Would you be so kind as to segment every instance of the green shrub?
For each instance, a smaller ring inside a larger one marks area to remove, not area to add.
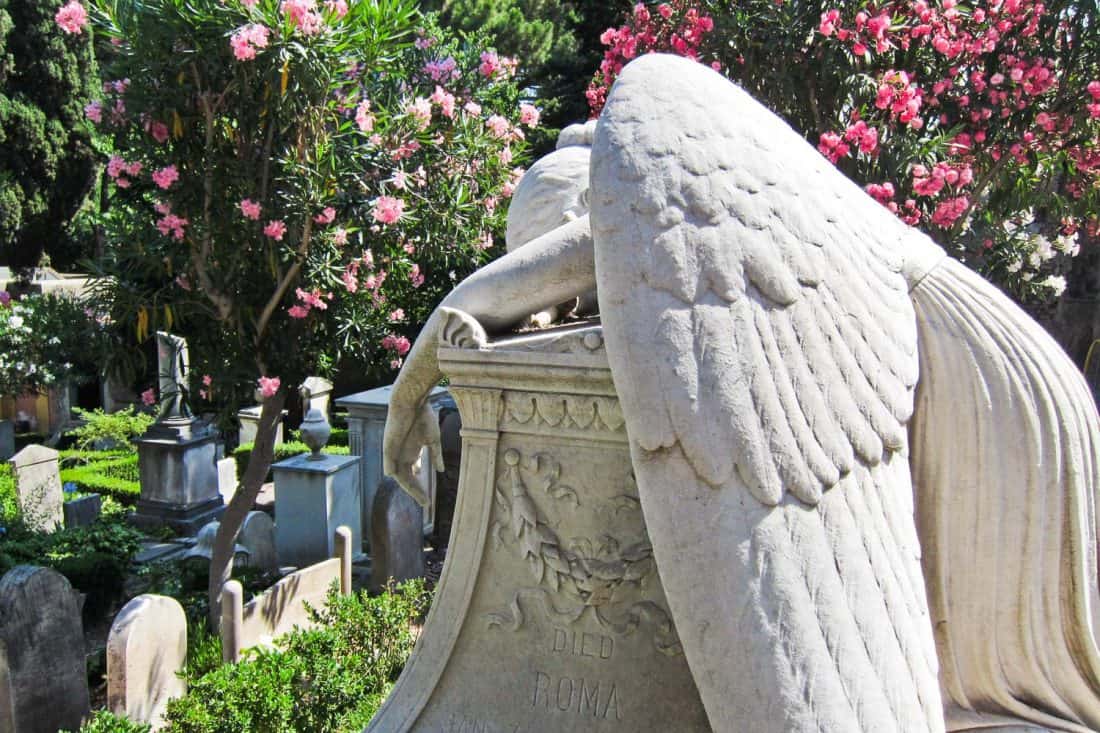
[[[349,438],[348,429],[343,427],[337,427],[334,425],[331,429],[331,433],[326,447],[328,448],[349,446]],[[297,429],[289,431],[290,440],[295,443],[301,442],[301,431]]]
[[[361,730],[385,697],[405,663],[415,642],[411,626],[422,618],[430,599],[422,581],[412,581],[373,598],[364,593],[344,597],[331,591],[322,610],[314,612],[314,619],[323,624],[322,628],[294,631],[276,641],[276,649],[251,651],[239,664],[222,666],[189,681],[188,695],[169,703],[168,716],[172,731],[179,733],[291,733],[339,733]]]
[[[117,449],[133,451],[131,439],[142,435],[154,421],[154,416],[140,412],[131,407],[114,413],[104,413],[102,409],[87,411],[75,408],[84,424],[67,432],[75,441],[76,447],[83,451],[92,450],[98,440],[112,445]]]
[[[283,443],[275,446],[273,462],[279,462],[310,451],[309,447],[303,443],[295,441]],[[232,454],[237,464],[238,476],[243,476],[253,449],[253,443],[242,443]],[[350,455],[350,450],[347,445],[335,445],[330,443],[322,452],[326,454],[337,455]],[[272,481],[272,475],[270,471],[264,481]]]
[[[62,469],[60,473],[62,482],[75,484],[77,491],[85,493],[100,493],[128,506],[135,504],[140,495],[140,481],[137,453],[110,451],[64,451],[62,455]]]
[[[31,532],[19,521],[14,522],[0,541],[0,575],[19,564],[44,565],[55,569],[65,575],[74,587],[88,595],[92,603],[108,603],[122,593],[126,570],[139,550],[142,535],[118,516],[110,514],[87,527],[63,529],[50,533]]]
[[[147,733],[151,730],[149,725],[132,722],[125,717],[116,715],[106,710],[98,710],[81,727],[78,733]],[[58,733],[67,733],[65,730]]]
[[[19,509],[14,484],[14,478],[9,464],[0,462],[0,526],[6,527],[17,519],[19,515]]]

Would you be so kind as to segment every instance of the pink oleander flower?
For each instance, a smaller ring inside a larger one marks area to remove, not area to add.
[[[179,174],[175,165],[170,165],[156,171],[152,174],[152,178],[155,184],[162,189],[167,190],[175,182],[179,179]]]
[[[314,35],[320,32],[323,22],[323,18],[317,11],[316,0],[283,0],[280,7],[292,26],[307,36]]]
[[[328,11],[336,15],[337,18],[342,18],[347,15],[349,10],[347,2],[344,0],[326,0],[325,6]]]
[[[419,288],[425,281],[425,277],[422,273],[418,264],[413,263],[409,276],[410,281],[414,288]]]
[[[265,398],[273,397],[278,391],[281,383],[279,377],[269,377],[261,376],[258,381],[258,385],[262,395]]]
[[[520,123],[530,127],[534,127],[538,125],[540,120],[540,113],[537,108],[530,104],[525,103],[520,105]]]
[[[364,100],[356,107],[355,121],[360,130],[365,133],[373,131],[375,122],[375,118],[370,112],[370,104],[368,100]]]
[[[80,35],[85,27],[88,25],[88,17],[87,12],[78,0],[72,0],[60,8],[55,15],[56,22],[66,34],[73,34]]]
[[[150,388],[141,393],[141,400],[143,404],[147,406],[153,406],[156,402],[156,396],[155,392],[153,388]]]
[[[339,246],[345,246],[348,241],[348,233],[346,229],[338,228],[333,234],[333,242]]]
[[[212,385],[213,379],[210,374],[203,375],[201,380],[204,386],[208,387]]]
[[[102,122],[103,107],[102,102],[97,100],[90,103],[84,107],[84,111],[86,118],[95,123],[98,124]]]
[[[262,207],[259,203],[248,198],[244,198],[239,203],[239,207],[244,217],[251,220],[256,221],[260,219]]]
[[[455,97],[440,86],[437,85],[433,93],[430,98],[431,103],[440,105],[441,113],[448,118],[453,118],[455,109]]]
[[[322,212],[314,217],[314,222],[322,225],[326,225],[333,222],[336,216],[336,210],[332,207],[325,207]]]
[[[175,282],[177,286],[186,291],[191,291],[192,287],[186,274],[182,273],[175,278]]]
[[[481,61],[479,65],[479,71],[485,78],[491,78],[501,67],[500,60],[496,53],[487,51],[481,53],[480,57]]]
[[[301,305],[295,305],[288,308],[288,315],[292,318],[299,319],[303,319],[307,317],[309,313],[309,309]]]
[[[397,358],[399,359],[394,359],[390,361],[390,365],[391,369],[395,370],[400,369],[403,363],[403,359]]]
[[[511,126],[507,119],[499,115],[492,115],[486,121],[486,125],[493,136],[501,139],[509,137]]]
[[[403,357],[411,349],[411,344],[405,336],[396,335],[391,333],[382,338],[381,344],[384,349],[395,351],[399,357]]]
[[[375,200],[372,215],[375,221],[385,224],[392,224],[398,221],[402,217],[405,204],[403,200],[395,197],[385,196],[380,196]]]
[[[148,126],[148,133],[160,144],[164,144],[169,138],[169,129],[164,122],[153,120]]]
[[[249,8],[257,6],[258,0],[241,0],[242,4]]]
[[[112,179],[116,179],[126,171],[128,165],[122,157],[117,155],[112,155],[108,162],[107,170],[108,174]]]
[[[391,322],[399,322],[405,320],[405,313],[402,308],[397,308],[390,313],[388,319]]]
[[[260,24],[248,24],[237,29],[230,39],[230,44],[236,59],[242,61],[255,59],[256,55],[256,50],[266,48],[269,42],[270,29]]]
[[[418,127],[422,130],[428,127],[430,123],[432,115],[432,108],[430,99],[418,97],[415,101],[406,106],[406,113],[413,117],[417,122]]]
[[[324,298],[332,299],[332,294],[330,293],[323,295],[318,288],[308,292],[300,288],[296,290],[296,295],[301,302],[308,308],[315,308],[319,310],[326,310],[328,305]]]
[[[175,240],[179,241],[183,240],[185,233],[185,228],[189,223],[188,219],[169,213],[159,220],[156,225],[158,230],[162,235],[167,236],[171,235]]]
[[[473,101],[469,101],[464,105],[463,109],[469,114],[473,116],[480,116],[482,109],[480,105]]]
[[[390,180],[396,189],[405,190],[408,188],[408,175],[403,169],[396,169],[393,174]]]
[[[264,228],[263,233],[268,237],[276,241],[281,241],[287,230],[285,223],[281,220],[271,220]]]

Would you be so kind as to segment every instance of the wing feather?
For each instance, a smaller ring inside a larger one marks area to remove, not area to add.
[[[943,729],[935,650],[923,591],[907,461],[907,432],[917,374],[915,318],[902,271],[907,229],[744,93],[703,67],[680,58],[649,56],[628,64],[613,88],[595,133],[592,158],[592,224],[600,305],[608,356],[630,438],[639,490],[659,572],[696,682],[715,730],[800,731],[937,731]]]

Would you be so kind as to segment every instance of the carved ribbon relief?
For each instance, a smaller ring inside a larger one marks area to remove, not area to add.
[[[516,590],[508,610],[486,614],[489,627],[517,631],[524,626],[523,604],[539,603],[548,617],[561,624],[572,625],[588,614],[603,628],[619,636],[631,634],[644,624],[653,626],[655,647],[664,654],[681,654],[680,644],[666,609],[652,598],[656,571],[651,547],[641,522],[636,490],[633,486],[606,500],[584,492],[584,505],[577,490],[561,482],[561,464],[547,453],[537,453],[525,459],[516,449],[507,449],[503,456],[504,467],[496,482],[493,519],[489,529],[494,551],[508,552],[525,560],[534,585]],[[582,536],[563,541],[534,497],[560,503],[564,512],[588,511],[598,516],[615,516],[624,511],[639,512],[635,536],[617,537],[607,532],[596,537]]]

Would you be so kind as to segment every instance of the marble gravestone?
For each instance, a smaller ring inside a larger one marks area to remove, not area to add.
[[[375,491],[384,477],[382,469],[382,441],[392,387],[386,386],[338,398],[334,404],[347,410],[348,431],[350,454],[363,457],[360,466],[360,483],[362,494],[361,525],[367,532],[372,525],[372,514]],[[430,501],[424,513],[424,534],[434,531],[436,501],[436,475],[426,452],[422,456],[420,474],[423,481],[427,484]],[[438,413],[447,408],[453,409],[453,401],[445,388],[434,388],[427,399],[433,410]]]
[[[185,670],[187,650],[187,619],[182,606],[175,599],[146,593],[129,601],[118,614],[113,622],[107,642],[108,708],[115,714],[124,716],[133,722],[149,724],[154,731],[163,728],[167,701],[187,694],[186,680],[180,674]]]
[[[423,524],[423,508],[410,496],[406,493],[394,479],[386,477],[376,491],[372,514],[371,539],[371,572],[370,591],[376,592],[384,588],[389,581],[399,582],[425,576]]]
[[[463,464],[448,560],[418,646],[391,695],[367,729],[373,733],[412,731],[438,733],[512,733],[666,731],[701,733],[710,730],[681,649],[655,565],[632,476],[628,444],[598,326],[584,325],[502,340],[482,349],[442,345],[438,357],[462,416]]]
[[[215,461],[217,436],[207,425],[192,415],[186,401],[188,386],[188,352],[185,340],[163,332],[157,332],[160,403],[158,418],[140,438],[134,440],[138,448],[141,495],[131,521],[142,527],[170,526],[178,532],[193,535],[203,526],[223,513],[225,507],[219,489],[218,475]]]
[[[237,535],[237,543],[248,552],[248,566],[265,571],[273,571],[278,569],[278,561],[275,546],[275,529],[273,521],[267,513],[260,511],[251,511],[246,516]]]
[[[58,451],[39,445],[29,445],[9,460],[14,478],[17,498],[23,518],[28,527],[37,531],[49,532],[64,524],[62,483],[60,479]]]
[[[86,677],[82,620],[77,594],[64,576],[54,570],[20,564],[0,578],[0,733],[54,733],[62,728],[74,731],[80,728],[82,718],[89,712],[89,694]]]

